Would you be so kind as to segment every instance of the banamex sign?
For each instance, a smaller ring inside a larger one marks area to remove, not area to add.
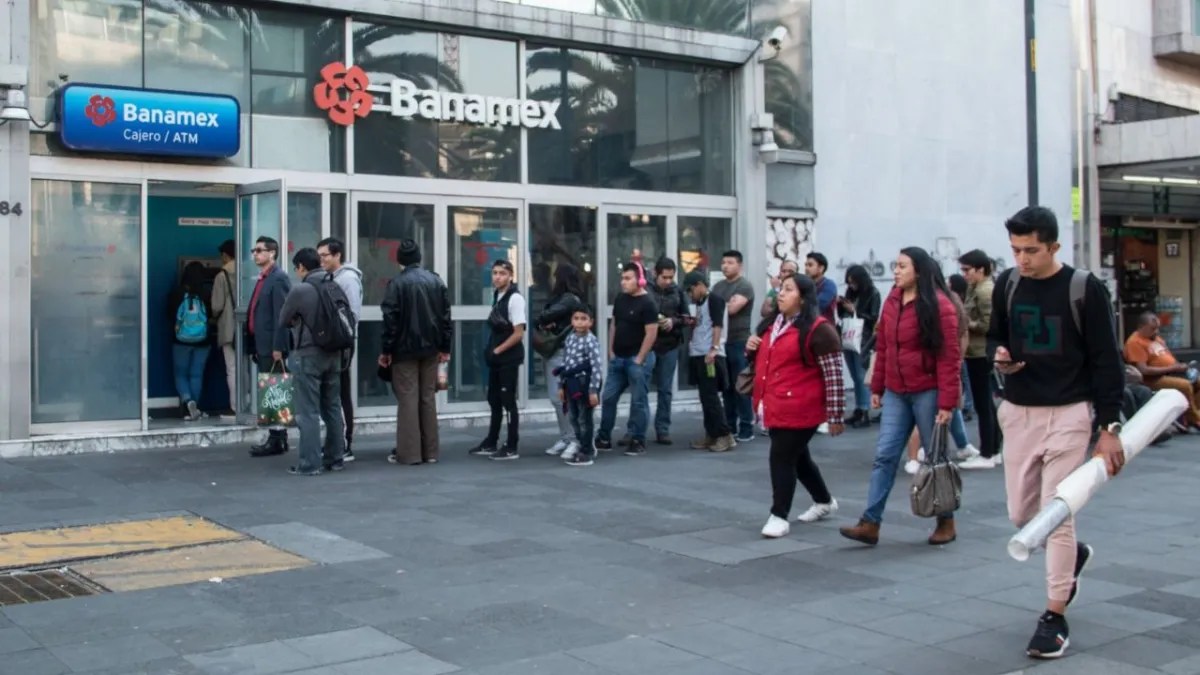
[[[486,96],[421,89],[412,82],[402,78],[394,78],[386,85],[371,85],[367,74],[359,67],[335,62],[323,67],[320,80],[314,87],[314,101],[319,108],[327,111],[332,122],[344,126],[352,124],[355,117],[364,117],[372,111],[389,112],[392,116],[492,126],[521,126],[532,129],[562,129],[556,115],[562,101],[540,101],[517,98]],[[390,106],[376,103],[370,92],[390,93]]]

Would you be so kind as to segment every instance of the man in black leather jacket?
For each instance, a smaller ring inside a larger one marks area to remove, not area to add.
[[[396,258],[402,269],[389,283],[381,307],[383,318],[383,336],[378,365],[391,369],[393,389],[398,401],[396,448],[389,461],[407,465],[436,462],[439,454],[436,397],[438,385],[438,364],[449,362],[453,330],[448,290],[441,278],[420,266],[421,252],[414,240],[405,238],[398,250]]]

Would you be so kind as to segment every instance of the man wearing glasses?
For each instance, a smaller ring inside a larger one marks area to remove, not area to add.
[[[283,372],[289,344],[289,328],[279,321],[285,300],[291,288],[289,277],[277,264],[279,245],[275,239],[264,236],[258,238],[252,251],[254,263],[260,271],[248,309],[247,334],[246,346],[252,348],[258,372],[270,372],[273,368]],[[252,446],[249,454],[253,457],[265,457],[287,453],[289,448],[286,428],[276,425],[269,428],[268,438],[261,444]]]

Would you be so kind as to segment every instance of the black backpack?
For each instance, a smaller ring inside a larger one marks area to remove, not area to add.
[[[339,352],[352,349],[355,345],[356,323],[349,301],[344,291],[335,281],[332,273],[327,273],[322,283],[316,285],[318,301],[314,325],[308,327],[314,344],[326,352]]]

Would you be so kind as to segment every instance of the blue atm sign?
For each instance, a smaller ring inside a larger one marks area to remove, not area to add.
[[[59,123],[61,140],[66,147],[79,151],[217,158],[226,158],[237,154],[240,146],[240,111],[238,101],[230,96],[197,94],[72,83],[59,92]]]

